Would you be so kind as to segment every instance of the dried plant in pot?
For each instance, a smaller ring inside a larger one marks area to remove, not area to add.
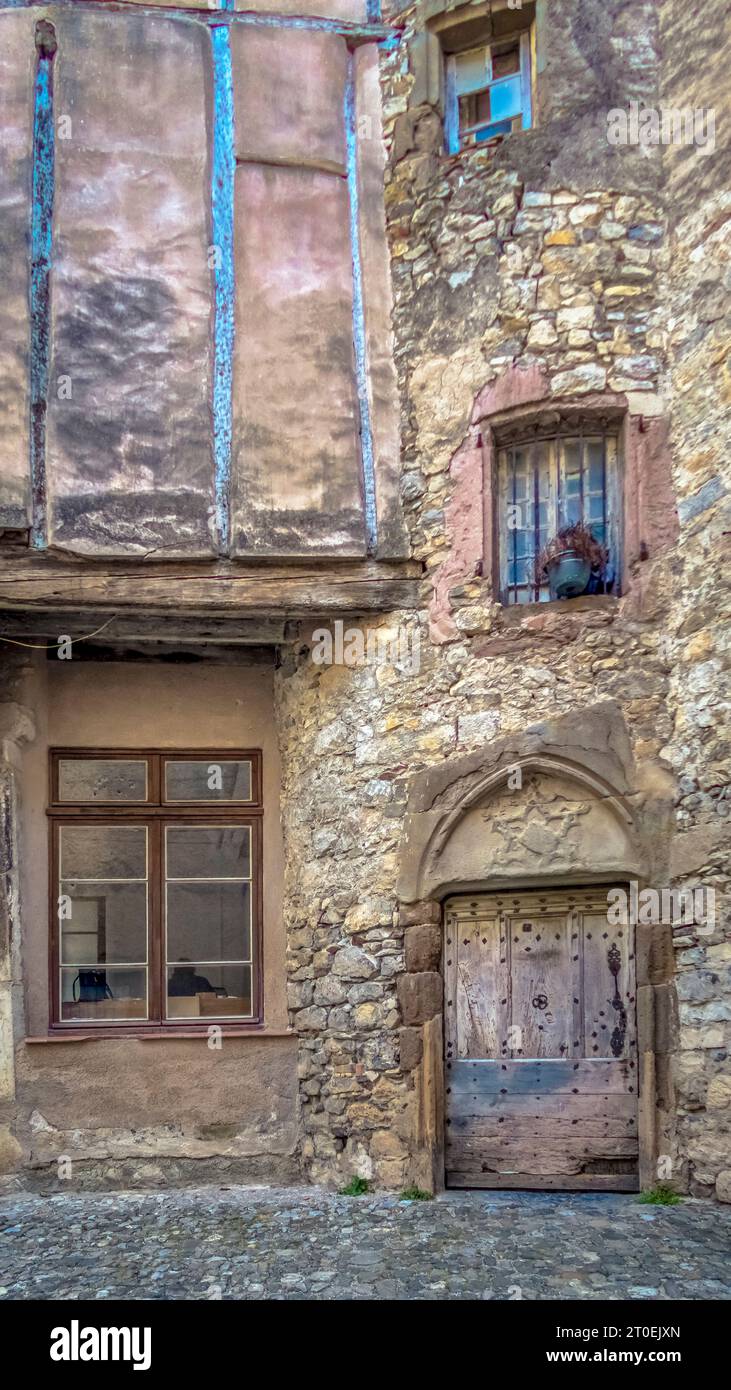
[[[593,575],[603,576],[608,558],[607,548],[594,536],[591,528],[582,522],[560,528],[539,554],[536,561],[536,578],[539,585],[548,581],[550,597],[554,599],[563,599],[575,597],[585,592]]]

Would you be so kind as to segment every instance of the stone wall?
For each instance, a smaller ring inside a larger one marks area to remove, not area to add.
[[[731,764],[728,692],[730,612],[729,404],[731,393],[729,371],[731,263],[730,127],[731,113],[724,55],[731,40],[731,17],[724,3],[685,4],[676,1],[662,5],[663,105],[715,111],[715,145],[709,154],[674,145],[665,152],[666,194],[670,225],[668,273],[662,289],[666,303],[669,382],[673,406],[673,469],[681,531],[673,562],[673,607],[666,634],[670,678],[668,700],[674,727],[663,754],[677,777],[677,831],[673,869],[678,882],[693,878],[716,887],[718,910],[717,930],[711,936],[679,931],[675,944],[679,1011],[679,1047],[675,1067],[680,1152],[686,1162],[692,1191],[731,1200],[731,924],[728,913]]]
[[[669,5],[569,2],[538,6],[538,127],[507,139],[497,152],[444,156],[438,86],[425,66],[424,21],[450,5],[396,5],[391,14],[404,29],[402,42],[381,54],[388,160],[385,189],[402,419],[402,491],[415,555],[424,565],[420,671],[410,677],[385,666],[316,666],[308,654],[310,637],[279,671],[292,1019],[300,1034],[305,1161],[317,1179],[356,1171],[389,1185],[439,1178],[440,916],[435,900],[403,902],[399,893],[408,793],[418,773],[530,729],[540,744],[547,720],[616,704],[633,767],[629,796],[640,820],[661,804],[656,853],[645,883],[724,887],[720,860],[728,769],[720,721],[720,624],[716,622],[722,404],[706,373],[722,356],[714,275],[694,247],[723,234],[718,167],[707,205],[677,222],[678,173],[667,171],[667,152],[609,145],[607,111],[637,101],[656,108],[673,64],[679,65],[675,101],[687,100],[686,26],[700,32],[692,58],[701,66],[713,32]],[[482,519],[485,440],[492,418],[558,403],[615,406],[625,418],[625,568],[622,596],[508,610],[495,602]],[[728,1005],[722,994],[729,944],[720,923],[714,934],[678,938],[680,1033],[669,928],[643,944],[643,1086],[656,1097],[644,1134],[643,1183],[670,1176],[684,1189],[727,1197]],[[683,166],[689,189],[702,154],[684,150]],[[659,20],[672,53],[661,74]],[[675,1053],[680,1123],[669,1063]],[[537,851],[537,882],[552,871]],[[713,424],[699,424],[713,395]],[[409,626],[407,614],[392,614],[388,624]]]

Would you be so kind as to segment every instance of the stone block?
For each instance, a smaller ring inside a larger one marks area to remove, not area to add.
[[[316,1005],[338,1005],[344,1003],[347,998],[347,991],[345,985],[339,980],[331,976],[327,976],[316,981],[314,987],[314,1001]]]
[[[658,984],[673,978],[675,970],[675,961],[672,932],[670,926],[666,924],[655,924],[652,928],[649,961],[650,980]]]
[[[676,991],[674,983],[667,983],[654,987],[655,1010],[654,1043],[656,1053],[673,1053],[677,1044],[678,1016]]]
[[[638,1046],[641,1051],[654,1051],[655,1039],[655,1010],[654,989],[651,984],[638,987],[636,995]]]
[[[441,976],[435,972],[423,972],[412,974],[406,974],[400,977],[397,986],[398,997],[404,1025],[412,1025],[423,1023],[431,1019],[441,1011],[443,989]]]
[[[327,1021],[327,1014],[325,1009],[317,1007],[307,1007],[297,1012],[294,1019],[295,1027],[298,1032],[305,1031],[320,1031],[325,1028]]]
[[[712,1079],[707,1091],[706,1102],[708,1109],[725,1110],[731,1105],[731,1074],[719,1074]]]
[[[427,104],[442,110],[443,105],[443,82],[444,62],[439,38],[429,30],[423,30],[414,36],[409,46],[409,65],[414,81],[409,97],[409,106],[415,107]]]
[[[346,980],[361,980],[370,978],[377,973],[378,968],[376,963],[366,952],[355,946],[345,946],[336,953],[332,961],[332,973],[339,978]]]
[[[410,1072],[420,1063],[423,1051],[423,1042],[422,1031],[420,1027],[407,1026],[399,1029],[399,1040],[400,1067],[403,1072]]]
[[[22,1148],[7,1126],[0,1126],[0,1173],[12,1173],[20,1167],[23,1155]]]
[[[726,1169],[719,1173],[716,1182],[716,1196],[719,1201],[726,1203],[731,1203],[731,1169]]]
[[[391,1128],[374,1132],[371,1140],[370,1149],[372,1157],[376,1160],[398,1160],[406,1157],[405,1147],[402,1139]]]
[[[438,971],[441,965],[442,943],[442,928],[434,924],[422,924],[407,928],[405,935],[405,969],[410,972],[429,972]]]
[[[404,927],[426,923],[441,923],[442,917],[442,908],[439,902],[428,900],[427,901],[410,903],[406,902],[399,905],[399,924]]]

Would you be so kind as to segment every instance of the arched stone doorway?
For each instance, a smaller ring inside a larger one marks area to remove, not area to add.
[[[657,1056],[655,1008],[657,986],[673,974],[668,927],[626,924],[621,938],[606,918],[611,903],[615,918],[620,898],[607,898],[608,890],[665,882],[664,849],[672,804],[666,775],[637,774],[620,711],[612,701],[548,721],[420,774],[412,784],[402,852],[400,891],[407,971],[400,984],[405,1058],[412,1061],[418,1105],[417,1173],[436,1188],[445,1181],[445,1121],[457,1122],[465,1138],[455,1170],[453,1142],[446,1166],[458,1185],[632,1188],[653,1181],[658,1139],[668,1111],[669,1021],[660,1029],[666,1051]],[[591,1135],[580,1163],[533,1161],[547,1181],[525,1181],[524,1164],[492,1163],[495,1149],[512,1154],[522,1138],[535,1156],[548,1144],[560,1156],[562,1138],[578,1119],[598,1113],[607,1123]],[[535,1021],[545,993],[551,994],[552,1029]],[[509,1103],[514,1091],[528,1096],[553,1095],[549,1104]],[[543,1114],[562,1123],[530,1125],[530,1117]],[[625,1014],[621,1045],[611,1023]],[[636,1135],[634,1147],[619,1141],[630,1132]],[[502,1118],[499,1146],[492,1121]],[[552,988],[537,987],[549,971]],[[478,933],[461,931],[471,918]],[[470,1095],[467,1108],[454,1099]],[[665,1013],[671,992],[662,991]],[[616,1143],[596,1144],[602,1134]],[[475,988],[470,1000],[470,967]]]

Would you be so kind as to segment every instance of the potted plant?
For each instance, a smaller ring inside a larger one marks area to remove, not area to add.
[[[551,599],[563,599],[575,597],[585,592],[593,576],[599,579],[603,577],[608,558],[607,548],[595,538],[590,527],[582,521],[561,528],[540,552],[536,562],[536,578],[540,585],[548,581]]]

